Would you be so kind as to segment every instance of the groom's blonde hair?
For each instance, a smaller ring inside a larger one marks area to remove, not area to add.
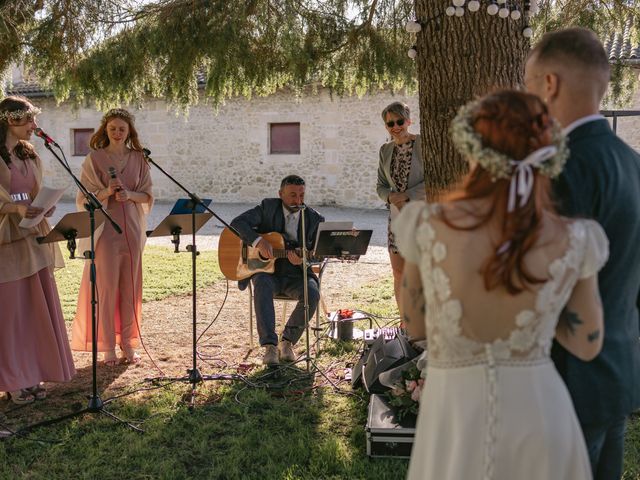
[[[529,58],[535,57],[535,61],[543,65],[566,69],[579,76],[581,83],[590,83],[597,88],[600,97],[604,96],[610,77],[610,68],[609,59],[601,42],[594,32],[585,28],[575,27],[546,33],[529,53]]]

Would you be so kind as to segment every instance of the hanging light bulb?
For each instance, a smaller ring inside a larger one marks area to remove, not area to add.
[[[422,27],[420,23],[414,20],[409,20],[411,21],[408,21],[405,27],[406,31],[409,33],[417,33],[421,31]]]
[[[498,13],[499,9],[498,5],[495,2],[495,0],[492,0],[488,6],[487,9],[487,13],[492,16],[496,15]]]
[[[522,31],[522,35],[526,38],[531,38],[533,35],[533,31],[531,27],[530,26],[526,26]]]
[[[503,7],[499,9],[498,13],[499,17],[504,19],[508,18],[510,14],[510,10],[506,7]]]
[[[463,7],[456,7],[455,12],[455,14],[457,17],[461,17],[465,15],[464,14],[465,11]]]
[[[521,13],[517,6],[512,10],[510,15],[512,20],[519,20],[521,17]]]
[[[460,7],[464,6],[465,2],[465,0],[453,0],[453,5],[456,7]]]
[[[470,12],[475,12],[479,10],[480,6],[480,2],[477,0],[470,0],[467,7]]]
[[[412,59],[415,59],[417,56],[417,48],[414,44],[407,52],[408,57]]]
[[[456,7],[452,6],[448,6],[445,11],[445,14],[450,17],[455,15],[456,9]]]

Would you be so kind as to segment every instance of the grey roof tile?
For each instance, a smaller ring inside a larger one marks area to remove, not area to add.
[[[629,17],[622,28],[606,36],[603,40],[603,44],[609,60],[613,63],[620,62],[624,64],[637,65],[640,60],[640,43],[634,40],[633,30],[634,28],[634,19]]]

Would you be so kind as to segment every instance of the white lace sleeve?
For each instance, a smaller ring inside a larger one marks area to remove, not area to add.
[[[585,228],[586,242],[585,251],[580,274],[581,279],[587,278],[597,273],[603,267],[607,260],[609,255],[609,241],[602,227],[596,222],[592,220],[583,220]]]
[[[391,229],[395,237],[395,242],[401,255],[409,262],[415,264],[420,264],[420,251],[417,244],[416,237],[417,227],[426,211],[427,211],[427,204],[423,201],[413,201],[406,204],[402,209],[396,218],[392,220]]]

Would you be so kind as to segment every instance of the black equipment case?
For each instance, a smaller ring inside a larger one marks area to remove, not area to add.
[[[405,418],[400,422],[397,418],[393,409],[388,403],[385,395],[372,394],[370,398],[366,428],[367,455],[371,457],[383,457],[410,458],[415,432],[415,417]]]

